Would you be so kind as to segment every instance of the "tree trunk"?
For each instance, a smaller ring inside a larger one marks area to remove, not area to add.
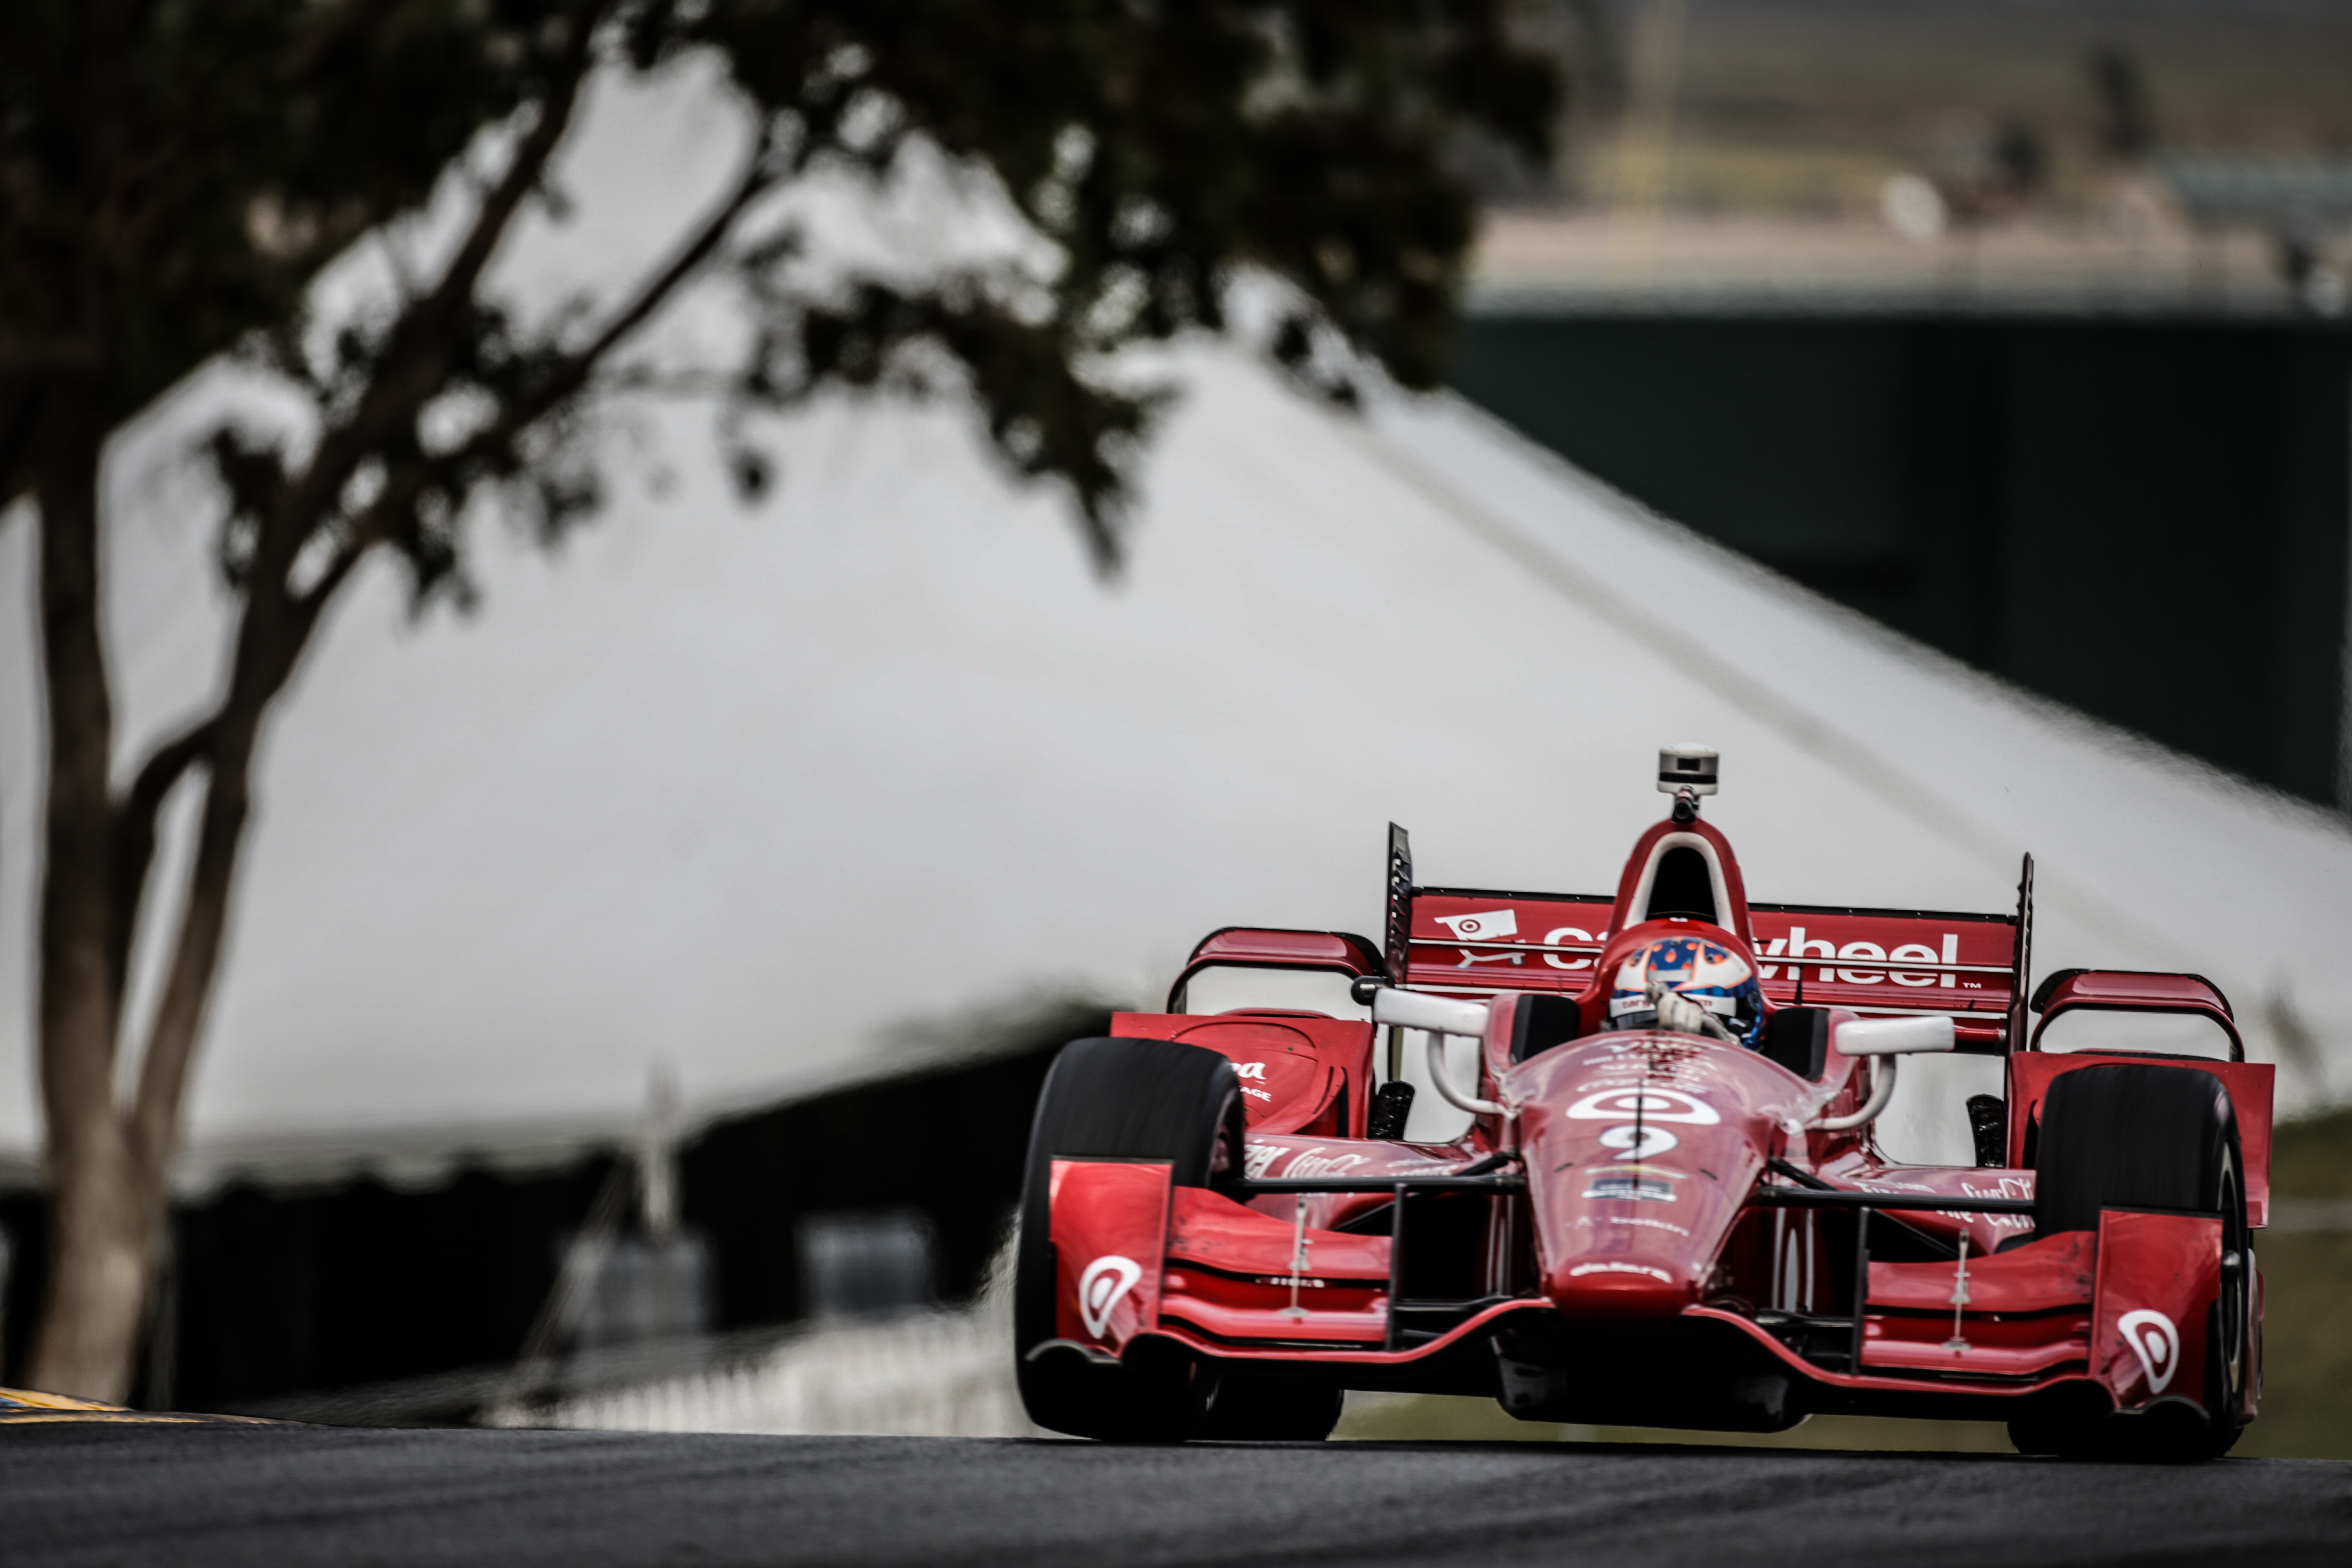
[[[162,1184],[135,1179],[118,1122],[71,1146],[52,1132],[48,1155],[55,1226],[47,1293],[26,1381],[38,1389],[114,1403],[127,1398],[137,1355],[162,1217]]]
[[[162,1194],[135,1182],[114,1084],[122,979],[111,954],[111,700],[101,642],[97,484],[104,432],[88,395],[59,386],[44,421],[36,470],[48,747],[37,1014],[48,1169],[56,1217],[48,1293],[29,1375],[38,1386],[90,1398],[119,1399],[127,1390]]]
[[[227,700],[201,728],[160,749],[137,784],[118,803],[110,785],[110,705],[100,633],[95,491],[101,438],[52,446],[40,489],[43,616],[51,745],[41,948],[41,1061],[55,1224],[50,1278],[27,1380],[45,1390],[119,1402],[130,1390],[167,1213],[168,1187],[188,1072],[219,968],[236,868],[249,813],[248,773],[262,716],[289,677],[316,618],[274,595],[247,595]],[[191,880],[149,1037],[126,1095],[123,1005],[130,931],[138,919],[157,811],[181,771],[200,759],[207,775]]]
[[[119,796],[113,786],[114,735],[101,623],[99,473],[107,432],[100,375],[68,369],[43,376],[37,397],[16,400],[0,385],[0,479],[10,479],[9,455],[22,447],[39,519],[42,634],[49,749],[37,978],[40,1067],[54,1221],[50,1276],[27,1375],[43,1389],[117,1402],[128,1394],[157,1269],[183,1100],[225,946],[236,873],[250,811],[249,771],[264,717],[289,680],[328,603],[363,554],[402,530],[414,536],[421,495],[465,464],[429,460],[412,445],[419,411],[447,382],[456,349],[467,342],[473,289],[564,135],[594,56],[593,17],[582,16],[532,124],[436,286],[407,307],[355,408],[339,421],[322,407],[322,442],[253,521],[259,527],[220,707],[183,735],[155,750]],[[206,773],[191,879],[143,1051],[125,1037],[124,998],[160,807],[189,766]],[[775,180],[764,133],[741,180],[707,224],[592,341],[480,440],[493,452],[580,391],[590,373],[714,254],[742,211]],[[372,510],[354,520],[328,569],[299,595],[289,586],[302,552],[335,517],[352,472],[386,450],[406,456]],[[101,68],[89,97],[84,139],[95,146],[120,120],[108,107],[123,84]],[[110,319],[103,267],[70,280],[92,321]],[[38,407],[38,426],[20,443],[11,409]],[[93,207],[121,193],[93,174]],[[110,70],[121,53],[96,47],[92,57]]]
[[[40,483],[43,617],[51,742],[41,951],[41,1061],[55,1223],[50,1279],[27,1378],[44,1389],[115,1402],[126,1396],[158,1261],[185,1085],[223,954],[235,879],[249,814],[249,771],[264,713],[283,688],[316,626],[320,602],[297,602],[260,585],[246,595],[223,706],[199,726],[157,750],[119,801],[110,784],[110,704],[100,632],[96,488],[102,437],[49,445]],[[131,1056],[122,1016],[131,934],[139,919],[158,814],[175,780],[195,763],[206,773],[191,879],[144,1050]]]

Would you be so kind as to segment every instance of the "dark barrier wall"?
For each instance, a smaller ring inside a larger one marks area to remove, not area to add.
[[[179,1217],[176,1339],[172,1348],[171,1402],[183,1408],[217,1408],[279,1394],[378,1382],[509,1360],[517,1352],[556,1279],[559,1236],[578,1226],[611,1163],[603,1158],[559,1174],[519,1181],[475,1169],[436,1189],[406,1194],[370,1180],[324,1193],[280,1197],[253,1187],[236,1188]]]
[[[555,1281],[561,1237],[579,1225],[611,1164],[601,1157],[558,1174],[518,1181],[475,1169],[427,1192],[400,1193],[370,1179],[320,1191],[278,1193],[239,1184],[175,1215],[174,1271],[164,1290],[172,1324],[150,1342],[132,1403],[213,1410],[292,1393],[373,1383],[512,1360]],[[11,1194],[0,1207],[19,1259],[8,1283],[6,1376],[22,1379],[46,1271],[47,1204],[34,1194]]]
[[[133,1404],[231,1410],[286,1395],[512,1362],[554,1284],[562,1241],[581,1225],[613,1164],[602,1155],[551,1175],[513,1179],[474,1168],[431,1190],[404,1194],[369,1179],[319,1191],[279,1193],[241,1184],[177,1213],[170,1331],[151,1343]],[[1064,1040],[1108,1032],[1108,1012],[1078,1005],[1054,1010],[1026,1045],[982,1060],[836,1091],[712,1124],[680,1151],[683,1215],[712,1246],[719,1330],[788,1322],[803,1312],[795,1229],[811,1213],[912,1208],[928,1217],[937,1241],[940,1295],[952,1301],[976,1292],[1018,1196],[1030,1123],[1044,1075]],[[21,1379],[45,1276],[47,1204],[36,1194],[0,1195],[0,1215],[16,1250],[5,1299],[6,1359],[0,1379]]]
[[[717,1326],[722,1329],[785,1321],[803,1314],[806,1305],[798,1270],[797,1225],[806,1214],[912,1209],[928,1216],[937,1242],[940,1290],[950,1300],[977,1292],[1019,1194],[1031,1121],[1045,1071],[1065,1039],[1108,1033],[1108,1015],[1101,1012],[1074,1023],[1048,1047],[947,1072],[847,1089],[717,1124],[688,1147],[682,1163],[685,1220],[709,1237],[718,1261]]]
[[[2259,780],[2336,805],[2352,477],[2352,331],[2298,322],[1930,317],[1531,314],[1475,318],[1466,327],[1454,375],[1460,390],[1547,446],[1660,511],[1973,665]]]

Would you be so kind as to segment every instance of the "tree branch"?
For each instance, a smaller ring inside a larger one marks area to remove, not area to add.
[[[114,807],[109,850],[109,962],[117,997],[125,994],[129,952],[135,933],[155,847],[157,818],[165,798],[191,765],[203,759],[211,745],[217,717],[207,717],[156,749],[140,770],[130,791]]]
[[[125,1131],[130,1155],[142,1180],[161,1181],[166,1174],[194,1043],[210,994],[226,931],[227,909],[249,804],[246,777],[251,755],[249,726],[245,745],[215,761],[206,795],[191,883],[153,1025],[142,1057]]]
[[[536,424],[587,385],[598,364],[665,305],[717,252],[743,216],[782,176],[769,159],[774,146],[772,129],[764,126],[732,188],[711,207],[695,232],[657,271],[651,275],[582,349],[563,357],[528,391],[510,397],[495,421],[447,453],[415,456],[388,475],[383,493],[353,521],[348,540],[331,560],[319,583],[296,601],[296,608],[315,617],[332,591],[367,551],[394,538],[426,493],[440,489],[454,505],[462,505],[471,475],[525,436]]]
[[[486,193],[472,224],[433,290],[411,302],[393,329],[385,353],[351,416],[327,433],[302,475],[288,486],[262,524],[254,559],[255,592],[282,595],[285,574],[320,519],[329,514],[354,470],[404,429],[412,429],[425,404],[440,389],[460,312],[471,302],[480,276],[529,195],[538,186],[577,109],[579,91],[592,66],[596,7],[589,7],[575,21],[572,39],[530,130],[523,136],[502,176]]]
[[[401,5],[403,0],[348,0],[347,4],[332,6],[314,6],[309,26],[287,53],[281,74],[289,82],[306,78],[321,66],[339,47],[362,39]]]
[[[442,387],[458,315],[470,303],[481,272],[567,129],[589,60],[584,29],[572,63],[432,293],[415,300],[394,331],[394,346],[352,417],[328,437],[301,479],[280,496],[247,593],[230,690],[204,736],[212,769],[191,885],[157,1015],[140,1061],[128,1131],[133,1157],[145,1171],[159,1171],[169,1156],[194,1046],[226,931],[227,907],[249,805],[248,767],[262,713],[293,670],[331,598],[369,550],[387,540],[436,481],[461,490],[466,469],[513,441],[581,388],[602,359],[654,315],[715,253],[743,213],[778,177],[769,162],[773,133],[765,126],[737,184],[687,242],[583,347],[504,410],[503,418],[451,454],[403,463],[312,585],[295,595],[285,580],[292,561],[359,464],[410,428],[424,406]]]
[[[30,493],[34,479],[29,462],[40,403],[35,380],[28,376],[16,376],[0,369],[0,510],[5,510],[22,495]]]
[[[646,281],[631,303],[621,310],[577,359],[583,381],[597,362],[648,319],[710,258],[748,208],[776,184],[780,174],[769,162],[775,144],[772,122],[765,120],[735,188],[709,215],[699,229],[661,271]]]
[[[128,1128],[133,1159],[150,1174],[160,1173],[170,1154],[193,1053],[218,963],[249,801],[249,765],[262,716],[298,663],[329,600],[371,540],[338,553],[318,583],[298,597],[286,582],[292,564],[361,463],[413,427],[423,406],[441,387],[461,312],[470,304],[479,278],[570,126],[593,58],[594,5],[576,16],[574,32],[532,128],[521,138],[505,172],[486,194],[470,226],[432,292],[412,301],[394,328],[389,348],[351,417],[328,432],[302,474],[284,489],[263,518],[239,625],[227,695],[207,725],[203,747],[211,769],[187,901],[183,910],[161,1000],[139,1063]],[[125,872],[132,858],[152,859],[152,811],[146,845],[125,843]]]
[[[227,692],[209,725],[210,775],[189,889],[155,1017],[139,1064],[128,1129],[131,1156],[145,1174],[158,1180],[171,1153],[193,1053],[217,968],[249,803],[249,767],[262,716],[298,663],[327,600],[319,591],[343,582],[352,562],[335,562],[310,592],[296,598],[286,578],[302,545],[329,514],[357,465],[413,426],[422,406],[440,388],[457,317],[469,302],[479,276],[568,128],[593,58],[591,16],[583,14],[540,115],[481,208],[434,292],[416,301],[394,328],[391,348],[351,417],[326,436],[302,476],[286,488],[264,519],[242,611]]]

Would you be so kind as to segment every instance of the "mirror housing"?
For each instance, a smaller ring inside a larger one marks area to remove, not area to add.
[[[1483,1037],[1491,1014],[1487,1004],[1383,986],[1376,989],[1370,1002],[1375,1023],[1456,1036]]]
[[[1841,1053],[1849,1057],[1880,1056],[1952,1051],[1957,1042],[1953,1019],[1939,1015],[1851,1020],[1839,1026],[1833,1033],[1832,1043]]]
[[[1445,1036],[1483,1037],[1493,1016],[1489,1004],[1377,985],[1369,1000],[1375,1023],[1424,1031],[1428,1076],[1441,1097],[1455,1107],[1475,1115],[1507,1116],[1511,1113],[1506,1105],[1464,1094],[1449,1079],[1442,1047]]]
[[[1837,1051],[1850,1058],[1892,1058],[1906,1054],[1952,1051],[1957,1042],[1954,1022],[1948,1016],[1914,1016],[1851,1020],[1836,1026],[1831,1039]],[[1865,1103],[1852,1114],[1817,1119],[1811,1125],[1824,1131],[1845,1131],[1864,1125],[1877,1118],[1891,1102],[1896,1081],[1896,1062],[1888,1060],[1874,1070],[1871,1094]]]

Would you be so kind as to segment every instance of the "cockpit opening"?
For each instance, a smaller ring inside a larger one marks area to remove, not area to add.
[[[1686,845],[1666,848],[1657,866],[1645,914],[1648,919],[1679,917],[1698,920],[1719,925],[1724,923],[1715,898],[1713,875],[1706,860],[1699,851]]]

